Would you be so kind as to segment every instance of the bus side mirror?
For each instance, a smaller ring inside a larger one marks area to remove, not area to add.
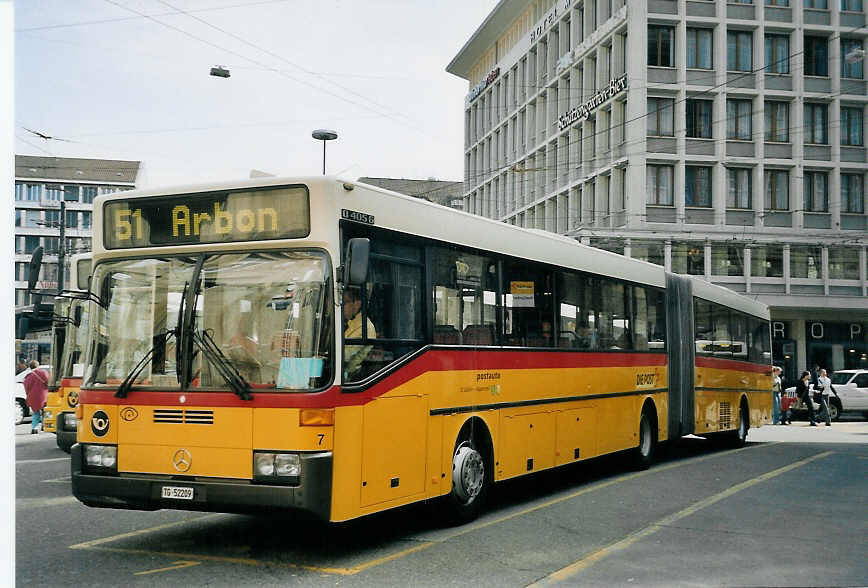
[[[28,284],[27,290],[28,292],[34,289],[39,276],[43,254],[44,250],[42,246],[38,246],[33,252],[32,257],[29,263]]]
[[[76,327],[80,327],[82,318],[82,306],[76,305],[74,309],[73,318],[73,323]]]
[[[351,238],[348,243],[346,250],[344,263],[343,282],[344,286],[358,286],[364,284],[367,278],[369,264],[370,242],[369,238]]]

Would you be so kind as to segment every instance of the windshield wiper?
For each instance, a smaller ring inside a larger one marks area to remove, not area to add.
[[[192,339],[200,348],[206,357],[215,367],[222,377],[226,380],[237,396],[243,400],[252,400],[251,390],[249,384],[237,369],[216,344],[208,330],[192,331]]]
[[[184,308],[189,282],[185,282],[180,301],[178,311],[178,318],[175,331],[176,335],[175,363],[176,371],[176,375],[180,385],[182,381],[182,361],[184,350],[184,344],[186,339],[183,332]]]
[[[152,357],[156,349],[160,346],[165,344],[171,336],[175,335],[174,331],[170,330],[163,333],[156,335],[154,344],[143,357],[129,373],[124,380],[119,386],[114,396],[117,398],[126,398],[135,380],[147,364]]]

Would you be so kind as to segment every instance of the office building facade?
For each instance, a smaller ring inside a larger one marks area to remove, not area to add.
[[[868,106],[865,11],[863,0],[501,0],[446,68],[469,82],[464,115],[465,145],[464,210],[515,225],[560,233],[598,247],[663,265],[670,271],[697,275],[771,305],[776,359],[792,378],[797,370],[815,362],[829,368],[868,367],[868,293],[865,120]]]

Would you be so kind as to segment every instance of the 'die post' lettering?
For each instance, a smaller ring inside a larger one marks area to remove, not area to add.
[[[277,211],[270,207],[257,210],[241,209],[234,215],[221,207],[219,203],[214,203],[214,215],[207,213],[192,213],[187,205],[177,205],[172,210],[172,237],[188,237],[192,235],[197,236],[201,234],[201,227],[204,222],[206,226],[213,224],[215,233],[223,235],[233,233],[233,228],[242,233],[273,231],[278,231],[278,218]]]

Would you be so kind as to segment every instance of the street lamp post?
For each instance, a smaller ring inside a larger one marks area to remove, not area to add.
[[[325,165],[326,143],[328,141],[336,139],[338,136],[336,132],[331,130],[323,129],[317,129],[312,132],[312,138],[323,141],[323,163],[322,174],[325,175],[325,171],[326,169]]]

